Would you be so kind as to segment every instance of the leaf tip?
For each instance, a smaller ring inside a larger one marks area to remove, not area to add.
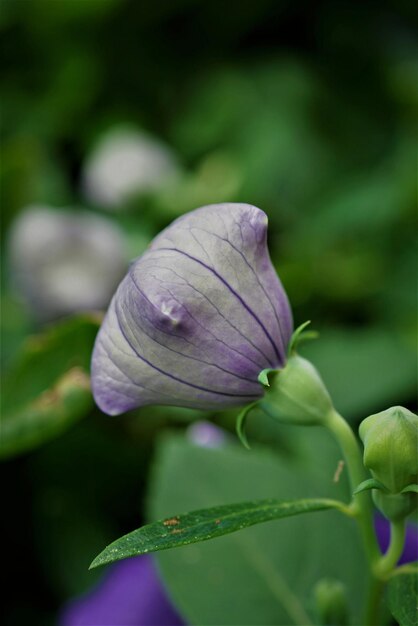
[[[93,559],[93,560],[90,564],[88,568],[89,571],[94,569],[100,566],[101,564],[98,557],[97,557]]]
[[[96,556],[90,564],[88,570],[92,570],[96,568],[107,564],[117,559],[113,558],[109,558],[109,554],[108,553],[107,548],[100,553]]]

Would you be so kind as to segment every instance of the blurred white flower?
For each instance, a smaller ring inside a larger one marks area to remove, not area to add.
[[[161,142],[148,136],[141,132],[127,128],[116,128],[107,132],[97,145],[89,157],[85,166],[83,178],[83,186],[86,196],[93,203],[111,209],[117,209],[131,197],[137,193],[153,191],[164,186],[178,175],[178,166],[174,155],[170,149]]]
[[[106,308],[115,288],[126,270],[125,243],[121,232],[112,222],[93,213],[70,210],[62,210],[44,206],[30,206],[22,212],[13,225],[10,235],[10,258],[12,275],[18,290],[40,319],[51,319],[82,310]]]

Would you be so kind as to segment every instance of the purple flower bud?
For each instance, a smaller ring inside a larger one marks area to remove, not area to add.
[[[267,247],[267,215],[256,207],[245,204],[218,204],[200,208],[178,219],[155,239],[146,253],[132,264],[129,271],[116,292],[97,338],[92,361],[92,383],[95,400],[104,412],[113,415],[144,405],[161,404],[210,409],[242,405],[258,399],[263,395],[263,386],[256,380],[262,369],[283,367],[292,330],[292,316],[287,297],[271,263]]]

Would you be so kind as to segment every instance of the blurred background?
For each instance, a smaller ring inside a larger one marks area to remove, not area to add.
[[[153,236],[177,216],[204,204],[227,201],[252,203],[269,214],[271,255],[292,304],[296,326],[310,318],[321,339],[306,346],[303,353],[316,363],[335,398],[336,405],[353,423],[394,403],[416,410],[417,228],[416,195],[416,136],[418,104],[416,8],[406,0],[369,2],[264,0],[253,2],[200,2],[196,0],[0,0],[2,87],[1,209],[2,213],[2,362],[4,374],[1,442],[4,537],[3,555],[5,624],[55,624],[59,610],[70,598],[87,591],[102,573],[87,571],[90,561],[107,542],[143,522],[146,488],[155,442],[162,431],[182,431],[197,417],[211,418],[231,430],[234,414],[209,416],[175,409],[144,409],[116,419],[105,416],[94,406],[88,388],[89,358],[100,318],[131,259],[141,254]]]

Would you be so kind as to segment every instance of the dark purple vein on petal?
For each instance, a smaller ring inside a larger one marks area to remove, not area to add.
[[[189,287],[205,299],[217,312],[224,321],[228,324],[248,343],[266,360],[267,364],[272,365],[270,360],[258,346],[252,342],[250,338],[246,337],[229,319],[224,316],[220,310],[207,296],[207,295],[200,291],[182,276],[176,272],[170,267],[164,268],[169,270],[179,278]],[[218,341],[219,341],[232,350],[257,366],[263,369],[264,365],[259,364],[248,356],[244,354],[237,349],[227,344],[217,337],[208,329],[204,327],[199,322],[199,325],[212,335]],[[162,283],[161,279],[154,276],[154,278]],[[172,282],[175,287],[178,283]],[[167,280],[163,282],[170,284]],[[164,259],[167,257],[160,257]]]
[[[144,385],[139,383],[121,369],[107,349],[102,341],[102,347],[106,353],[108,357],[113,364],[125,378],[127,378],[129,382],[117,379],[114,375],[110,377],[119,384],[128,385],[130,381],[135,386],[144,391],[152,394],[156,394],[157,392],[153,389]],[[108,335],[108,338],[114,347],[121,353],[125,356],[129,358],[136,358],[131,355],[123,351]],[[158,392],[158,395],[163,395],[169,398],[173,398],[173,393],[167,393],[159,389]],[[129,398],[136,399],[132,396],[126,394]],[[130,343],[126,340],[129,346],[133,349]],[[176,398],[181,400],[181,397]]]
[[[166,287],[167,291],[175,301],[182,305],[194,322],[201,327],[204,331],[208,333],[213,337],[215,341],[226,347],[227,349],[232,351],[244,358],[251,363],[256,365],[259,369],[260,365],[252,359],[235,348],[231,346],[219,338],[211,331],[207,328],[202,325],[192,314],[187,307],[178,300],[168,287]],[[219,314],[218,309],[215,308]]]
[[[271,306],[278,325],[284,356],[287,350],[281,321],[279,316],[267,290],[266,290],[257,273],[242,251],[231,242],[228,237],[228,230],[221,214],[220,216],[219,216],[223,223],[225,228],[227,243],[240,254],[245,262],[251,270],[256,278],[260,286],[267,298]],[[244,246],[244,237],[242,227],[242,223],[239,221],[233,221],[238,226],[240,233],[242,245]],[[265,252],[271,263],[267,246],[267,241],[265,240],[264,244],[265,248],[264,252]],[[254,227],[251,223],[256,241],[257,239]],[[264,237],[267,239],[267,229]],[[281,309],[281,304],[279,300],[279,305]]]
[[[270,298],[270,297],[264,286],[261,282],[257,273],[246,257],[242,251],[238,248],[226,237],[221,236],[216,233],[212,232],[200,227],[193,226],[192,228],[196,230],[200,230],[208,235],[213,236],[225,242],[226,243],[241,256],[243,260],[251,271],[267,299],[271,307],[277,323],[280,336],[284,354],[286,351],[284,337],[281,323],[278,315],[274,305]],[[243,238],[242,235],[242,229],[241,232],[241,238]],[[241,228],[241,224],[237,224]],[[227,230],[225,224],[225,230]]]
[[[202,291],[200,291],[181,275],[174,271],[172,267],[164,267],[182,280],[184,284],[197,293],[209,303],[226,323],[232,328],[263,357],[264,363],[259,363],[245,354],[241,352],[236,348],[227,344],[197,321],[189,311],[189,315],[199,324],[199,326],[211,334],[216,340],[221,342],[225,346],[232,350],[258,367],[264,369],[268,365],[275,367],[267,355],[248,337],[241,332],[218,308],[214,302]],[[165,280],[163,281],[160,277],[152,275],[154,279],[158,281],[162,285],[166,284],[171,285],[169,281]],[[160,256],[159,259],[165,259],[168,257]],[[166,288],[172,296],[173,295],[166,286]],[[158,251],[157,249],[153,254],[155,255]]]
[[[253,394],[238,394],[223,392],[209,389],[184,380],[172,374],[161,369],[151,362],[138,352],[126,334],[121,323],[120,313],[118,309],[118,306],[115,302],[115,308],[116,318],[121,332],[128,344],[136,355],[141,360],[153,369],[173,380],[185,385],[213,395],[219,395],[228,397],[245,398],[250,398],[255,399],[257,396]]]
[[[282,325],[280,320],[278,318],[278,322],[280,331],[285,354],[287,351],[286,344],[284,340],[284,335],[282,331]],[[256,238],[256,234],[254,225],[250,222],[249,221],[250,226],[252,229],[254,233],[254,234]],[[237,222],[236,222],[238,225],[240,229],[241,235],[242,237],[242,227],[241,223]],[[268,250],[267,248],[267,255],[269,258],[270,263],[272,262],[271,261]],[[276,314],[276,311],[274,305],[272,304],[274,310]],[[281,303],[279,298],[279,304],[281,307]],[[267,237],[267,231],[266,233],[266,239]]]
[[[162,247],[158,250],[169,250],[184,255],[204,267],[215,275],[225,286],[239,301],[246,310],[257,322],[270,342],[273,349],[280,364],[282,361],[279,352],[270,334],[256,314],[252,310],[243,299],[229,284],[216,270],[197,258],[177,248],[168,248]],[[278,365],[270,362],[270,366],[274,367]]]
[[[153,337],[145,330],[143,326],[140,326],[136,320],[136,323],[147,338],[158,345],[184,358],[216,368],[223,372],[224,372],[241,380],[248,382],[257,386],[260,384],[253,379],[242,376],[215,363],[206,361],[184,353],[174,349],[159,341],[154,337]],[[152,324],[157,331],[168,336],[183,340],[197,349],[199,349],[194,343],[179,335],[176,335],[165,330],[158,328],[151,319],[147,318],[149,323]],[[139,294],[140,293],[156,310],[159,310],[149,299],[137,284],[132,275],[131,276],[132,281]]]

